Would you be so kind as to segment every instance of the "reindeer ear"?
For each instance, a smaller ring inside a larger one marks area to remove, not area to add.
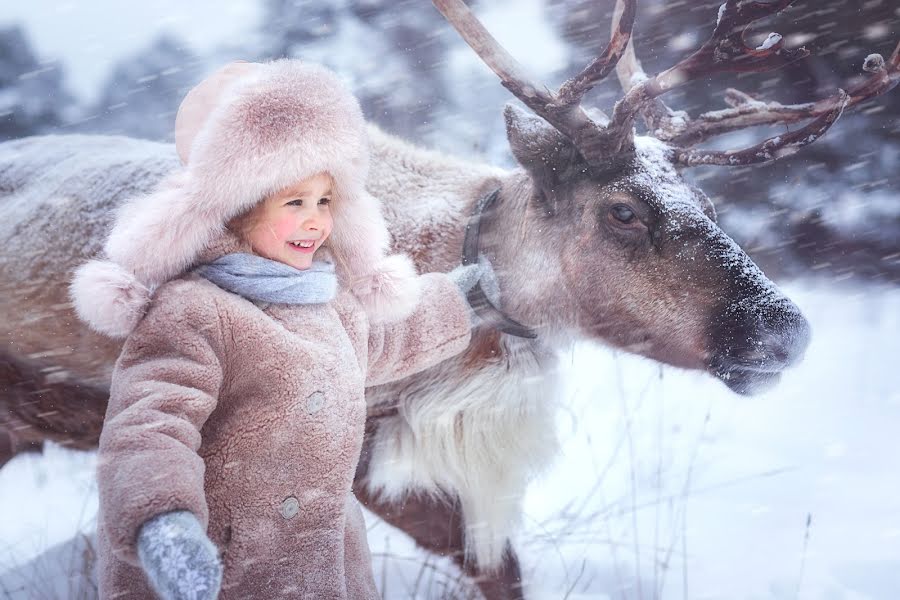
[[[548,200],[552,198],[557,187],[571,177],[573,173],[585,166],[581,156],[572,142],[555,128],[542,119],[512,104],[507,104],[504,110],[508,140],[513,154],[518,162],[532,177],[536,185]]]

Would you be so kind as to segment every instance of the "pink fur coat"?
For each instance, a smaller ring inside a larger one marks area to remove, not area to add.
[[[166,179],[152,194],[131,200],[118,213],[101,258],[79,267],[70,290],[78,315],[99,332],[127,339],[113,373],[110,400],[100,443],[98,482],[100,495],[99,540],[101,597],[152,598],[152,594],[137,561],[135,543],[140,526],[154,515],[186,509],[198,517],[224,556],[223,598],[282,598],[367,599],[376,597],[362,514],[350,490],[363,439],[366,411],[364,387],[408,377],[464,350],[470,341],[469,305],[446,274],[417,275],[408,256],[386,256],[390,240],[378,201],[365,191],[368,163],[367,133],[358,103],[331,72],[319,66],[288,60],[264,64],[230,65],[199,86],[184,101],[176,135],[186,166]],[[340,291],[331,303],[299,306],[255,304],[186,272],[227,253],[250,250],[223,226],[273,193],[321,171],[332,175],[334,230],[326,245],[335,259]]]
[[[146,314],[126,342],[113,375],[110,402],[100,442],[98,477],[100,512],[98,530],[101,598],[154,598],[135,557],[138,527],[154,515],[173,510],[189,510],[208,526],[208,535],[223,553],[224,575],[221,598],[373,599],[377,597],[362,514],[351,490],[364,432],[366,414],[365,387],[404,378],[461,352],[470,343],[469,307],[454,284],[444,273],[421,276],[422,300],[406,320],[390,324],[372,324],[357,297],[345,290],[331,303],[319,305],[256,305],[192,274],[162,285],[157,291]]]

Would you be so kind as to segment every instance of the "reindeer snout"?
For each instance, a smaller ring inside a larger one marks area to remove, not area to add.
[[[733,390],[743,394],[754,394],[769,388],[777,381],[781,371],[801,360],[810,341],[811,333],[809,324],[798,308],[788,299],[771,289],[761,294],[745,298],[729,307],[724,317],[715,327],[716,350],[710,364],[711,371]]]
[[[748,346],[735,345],[733,356],[737,361],[745,363],[749,367],[755,367],[769,371],[780,370],[795,364],[801,360],[810,341],[811,331],[809,324],[796,305],[786,298],[780,298],[777,302],[768,304],[760,314],[746,314],[746,322],[743,329],[747,334]]]
[[[790,306],[788,312],[787,323],[780,335],[780,340],[773,343],[773,353],[788,366],[798,363],[803,357],[811,339],[811,328],[809,323],[796,306],[787,301]]]

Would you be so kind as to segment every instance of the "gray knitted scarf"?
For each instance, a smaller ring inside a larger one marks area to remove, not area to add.
[[[222,256],[213,262],[196,267],[195,272],[222,288],[253,301],[286,304],[311,304],[326,303],[335,297],[337,289],[337,280],[333,263],[322,261],[314,261],[309,269],[300,270],[285,264],[258,256],[244,253],[233,253]]]

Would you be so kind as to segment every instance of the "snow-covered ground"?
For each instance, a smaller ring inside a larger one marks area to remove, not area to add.
[[[560,393],[558,428],[564,450],[553,467],[534,482],[526,498],[526,519],[517,542],[531,598],[849,599],[896,599],[900,590],[900,483],[895,461],[900,455],[897,433],[900,417],[900,289],[795,283],[786,288],[813,324],[814,337],[803,364],[788,372],[779,387],[760,397],[738,397],[710,377],[659,366],[649,361],[582,344],[566,359],[569,385]],[[0,471],[0,563],[7,568],[26,561],[47,547],[91,528],[96,508],[92,455],[51,448],[44,457],[19,456]],[[371,517],[370,542],[376,558],[375,575],[387,598],[465,598],[459,574],[445,561],[426,557],[402,534]],[[44,564],[31,583],[46,590],[54,565]],[[0,576],[0,595],[13,580]],[[39,597],[61,597],[43,591]]]

